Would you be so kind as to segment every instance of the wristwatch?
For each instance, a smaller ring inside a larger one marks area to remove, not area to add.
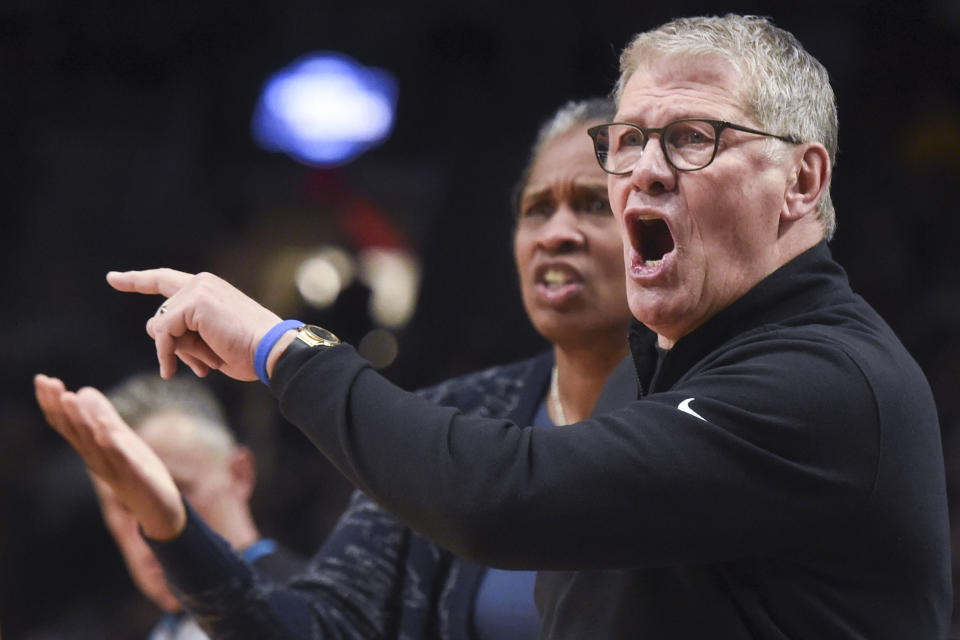
[[[280,338],[291,330],[297,329],[296,339],[292,340],[278,357],[277,364],[286,354],[302,349],[313,349],[317,347],[331,347],[341,344],[341,340],[331,332],[316,325],[305,324],[295,319],[288,319],[275,324],[258,342],[254,355],[253,368],[258,379],[266,385],[270,385],[267,367],[270,354]]]
[[[321,346],[326,347],[335,346],[341,344],[341,340],[334,334],[328,330],[316,325],[309,324],[305,324],[298,329],[296,339],[311,347]]]

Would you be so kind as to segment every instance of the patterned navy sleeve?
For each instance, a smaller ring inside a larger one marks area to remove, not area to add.
[[[187,527],[177,539],[165,543],[149,542],[165,569],[172,589],[201,627],[215,640],[369,639],[390,637],[394,634],[400,600],[399,582],[409,530],[358,492],[329,538],[304,571],[285,585],[273,581],[256,571],[190,509]]]
[[[358,490],[329,537],[300,574],[281,584],[249,565],[187,505],[188,521],[183,534],[169,542],[148,541],[166,571],[168,582],[187,610],[213,640],[287,640],[420,638],[428,628],[439,638],[453,637],[447,600],[464,567],[429,540],[418,535]],[[530,372],[530,363],[494,368],[445,382],[418,393],[435,404],[453,406],[472,415],[505,415],[516,407]]]

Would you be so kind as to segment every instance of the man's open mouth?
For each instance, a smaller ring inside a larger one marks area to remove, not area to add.
[[[674,249],[674,241],[669,228],[665,221],[660,218],[649,218],[643,219],[635,217],[630,220],[630,238],[632,246],[640,260],[641,266],[654,267],[658,265],[665,255]]]

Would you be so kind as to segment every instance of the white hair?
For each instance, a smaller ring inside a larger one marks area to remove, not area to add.
[[[234,436],[227,424],[224,410],[214,393],[198,380],[185,376],[177,376],[170,380],[164,380],[156,374],[139,374],[129,378],[107,393],[108,398],[124,421],[137,431],[151,418],[162,415],[175,414],[188,418],[196,440],[210,450],[223,454],[229,453],[237,445]]]
[[[650,31],[637,34],[622,52],[620,59],[621,73],[614,90],[615,100],[620,102],[626,84],[637,68],[667,57],[717,56],[731,64],[741,77],[740,91],[746,113],[770,133],[823,143],[834,166],[838,147],[838,122],[835,96],[826,69],[808,52],[792,34],[773,25],[769,18],[729,14],[724,16],[679,18]],[[836,225],[836,217],[828,183],[817,207],[817,214],[827,239],[832,238]],[[772,149],[776,141],[767,141]]]

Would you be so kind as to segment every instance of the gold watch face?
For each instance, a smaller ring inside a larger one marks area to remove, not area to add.
[[[333,346],[341,343],[337,336],[328,330],[316,325],[306,324],[298,330],[297,338],[310,346]]]

